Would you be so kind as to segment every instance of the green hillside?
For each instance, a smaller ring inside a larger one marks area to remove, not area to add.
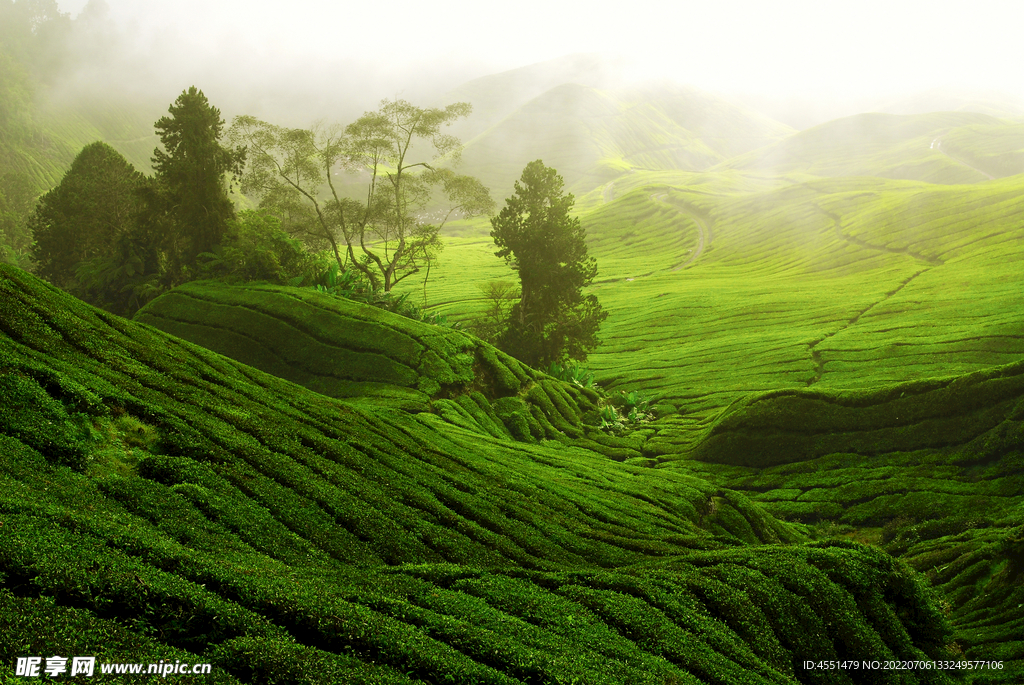
[[[435,104],[441,106],[460,101],[470,102],[473,106],[473,116],[453,124],[453,133],[463,140],[471,139],[498,123],[520,107],[549,90],[565,84],[573,84],[595,88],[611,87],[616,79],[617,65],[599,54],[573,54],[473,79],[444,94]]]
[[[98,140],[105,141],[124,156],[138,169],[146,173],[150,172],[150,159],[158,141],[153,129],[153,122],[162,114],[162,108],[124,99],[95,102],[79,99],[68,101],[33,82],[25,75],[19,83],[6,77],[0,84],[0,127],[0,175],[13,172],[27,175],[39,191],[43,192],[57,185],[75,157],[83,147]],[[18,66],[13,60],[5,65],[15,71]]]
[[[309,289],[263,286],[230,286],[214,283],[196,283],[184,285],[154,300],[136,314],[135,319],[320,393],[365,404],[391,403],[410,411],[434,411],[447,422],[489,436],[531,442],[546,439],[560,439],[611,451],[617,457],[640,457],[640,452],[598,430],[598,395],[594,391],[546,377],[491,346],[464,333],[398,317],[384,311],[339,298],[327,297]]]
[[[600,270],[593,289],[610,315],[588,364],[609,391],[643,388],[677,410],[661,417],[642,438],[639,451],[660,463],[656,473],[687,473],[744,492],[781,520],[811,524],[825,534],[852,537],[900,557],[928,578],[954,625],[957,646],[973,659],[1006,659],[1018,669],[1024,654],[1021,538],[1024,521],[1024,376],[1022,178],[1018,169],[1020,125],[980,114],[940,113],[916,116],[864,115],[826,124],[702,171],[633,169],[583,194],[576,206]],[[454,240],[430,284],[430,301],[456,318],[470,318],[484,307],[480,284],[512,277],[483,237]],[[988,672],[967,675],[967,682],[1015,682],[1018,676]]]
[[[908,115],[935,112],[973,112],[986,114],[999,118],[1018,118],[1024,116],[1024,102],[1018,97],[1004,92],[975,90],[956,88],[934,88],[921,92],[912,94],[887,103],[873,110],[886,113]]]
[[[1024,127],[1007,101],[926,113],[856,115],[799,132],[707,93],[676,85],[623,89],[607,63],[586,54],[476,79],[444,98],[472,102],[475,115],[451,130],[467,143],[458,172],[480,177],[500,204],[528,162],[540,158],[564,177],[599,269],[592,289],[609,315],[587,362],[600,387],[586,389],[530,368],[461,329],[436,326],[306,288],[197,281],[165,292],[128,321],[87,306],[20,270],[0,264],[0,683],[12,682],[15,658],[29,654],[96,654],[102,660],[211,662],[213,683],[638,683],[1019,683],[1024,675]],[[161,107],[35,97],[28,72],[0,69],[0,171],[21,171],[42,189],[56,184],[81,146],[102,138],[147,172]],[[464,325],[486,311],[488,286],[517,276],[495,253],[488,220],[453,221],[428,283],[404,281],[396,293]],[[631,390],[651,395],[652,420],[609,426],[601,414]],[[808,668],[807,662],[944,662],[941,668]]]
[[[10,401],[3,409],[0,564],[2,670],[22,654],[89,653],[106,660],[149,661],[158,658],[213,662],[215,682],[557,683],[562,682],[835,682],[835,674],[803,669],[806,659],[951,659],[948,625],[916,574],[882,551],[851,542],[805,543],[804,527],[778,522],[742,496],[692,475],[631,467],[556,441],[530,445],[480,435],[385,403],[368,408],[320,395],[150,328],[97,311],[12,268],[0,266],[0,380]],[[954,682],[943,670],[903,672],[901,682]],[[386,328],[403,330],[404,320],[374,312]]]
[[[985,125],[974,125],[956,128],[941,137],[941,150],[958,159],[992,176],[1001,177],[1024,173],[1024,123],[1005,123],[1001,122]]]
[[[147,174],[151,173],[151,160],[154,149],[161,145],[153,127],[153,122],[166,113],[166,104],[132,102],[126,98],[119,101],[111,99],[93,102],[82,99],[66,102],[52,100],[44,103],[38,115],[38,120],[52,138],[70,151],[71,159],[85,146],[98,140],[104,141],[120,153],[138,170]],[[52,185],[56,185],[60,179],[59,175]]]
[[[688,444],[723,407],[751,392],[811,386],[840,389],[960,374],[1017,361],[1024,355],[1024,332],[1015,305],[1021,298],[1021,177],[964,186],[948,186],[868,178],[734,182],[711,173],[686,175],[689,182],[639,187],[581,214],[599,270],[594,290],[610,313],[600,332],[603,344],[590,355],[591,366],[609,388],[644,388],[679,406],[677,446]],[[487,239],[464,239],[451,245],[430,285],[430,299],[451,314],[470,315],[484,307],[479,282],[513,276],[488,248]]]

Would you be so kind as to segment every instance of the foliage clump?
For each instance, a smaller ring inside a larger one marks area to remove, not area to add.
[[[462,143],[442,130],[472,112],[469,103],[454,103],[443,108],[421,108],[398,98],[381,102],[378,111],[368,112],[348,126],[318,126],[308,129],[292,129],[273,125],[248,115],[234,118],[229,137],[248,148],[250,162],[242,178],[242,191],[259,196],[261,207],[270,208],[286,218],[286,229],[315,246],[329,248],[339,268],[356,270],[377,289],[389,292],[398,283],[424,270],[428,278],[430,268],[443,246],[439,232],[449,217],[487,214],[494,205],[487,190],[474,177],[459,175],[440,164],[457,162]],[[359,200],[345,194],[337,171],[362,173],[367,180]],[[443,197],[440,223],[426,219],[427,206],[437,205],[437,194]],[[419,156],[424,148],[433,148],[433,156],[426,160]]]
[[[598,342],[597,333],[600,324],[607,316],[594,294],[584,294],[582,290],[591,284],[597,272],[596,260],[588,255],[584,231],[578,218],[569,215],[575,198],[563,192],[563,180],[555,171],[537,160],[526,165],[521,180],[515,183],[515,192],[497,216],[491,219],[491,235],[499,249],[495,254],[505,260],[520,277],[519,299],[511,308],[504,330],[498,337],[498,346],[528,365],[541,368],[551,363],[572,360],[584,361]]]
[[[43,278],[80,298],[98,305],[105,305],[103,293],[93,291],[90,280],[82,277],[82,272],[90,269],[85,263],[106,263],[121,246],[139,241],[137,221],[142,208],[141,190],[146,182],[145,177],[107,143],[96,142],[84,147],[75,158],[59,185],[41,197],[29,224],[34,239],[33,254],[37,273]],[[145,271],[143,256],[136,254],[123,265],[129,278]]]

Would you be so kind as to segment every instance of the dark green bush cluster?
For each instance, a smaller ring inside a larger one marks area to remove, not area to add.
[[[426,312],[409,301],[409,293],[397,293],[374,287],[372,283],[362,272],[353,268],[341,269],[336,261],[332,261],[313,279],[312,286],[317,292],[371,305],[414,320],[445,328],[459,329],[462,325],[458,322],[449,320],[447,316],[440,312]],[[292,280],[288,285],[305,285],[303,281]]]
[[[899,384],[876,390],[836,393],[809,390],[785,390],[754,395],[733,404],[708,428],[693,455],[710,462],[766,467],[837,453],[871,455],[958,446],[964,450],[960,461],[990,460],[1022,447],[1020,404],[1024,391],[1024,362],[1017,362],[954,378],[932,379]]]
[[[324,263],[331,258],[310,254],[301,243],[282,230],[280,220],[267,212],[248,210],[239,213],[237,218],[228,220],[221,242],[209,251],[198,255],[198,274],[201,278],[218,279],[231,283],[258,282],[301,285],[314,280],[324,267]]]
[[[31,377],[13,370],[5,373],[0,372],[0,397],[4,398],[0,406],[0,432],[12,436],[45,453],[54,463],[67,465],[78,470],[85,469],[91,446],[90,416],[76,412],[69,413],[61,402],[53,398]]]

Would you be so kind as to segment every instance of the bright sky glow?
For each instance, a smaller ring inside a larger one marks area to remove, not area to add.
[[[996,90],[1024,97],[1023,40],[1024,4],[1018,0],[927,1],[910,0],[804,1],[690,1],[640,0],[586,5],[565,0],[522,0],[512,3],[484,3],[468,0],[341,2],[334,0],[290,0],[286,2],[253,2],[249,0],[106,0],[114,17],[151,48],[175,54],[167,68],[248,71],[256,82],[259,69],[321,77],[324,59],[362,73],[362,80],[395,89],[414,88],[426,79],[454,85],[468,78],[580,52],[608,52],[633,60],[644,77],[664,77],[719,92],[789,95],[896,96],[940,86]],[[76,16],[86,0],[58,0],[62,9]]]

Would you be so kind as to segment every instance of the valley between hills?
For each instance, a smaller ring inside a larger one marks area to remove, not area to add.
[[[473,103],[477,112],[453,131],[466,143],[459,172],[478,176],[501,203],[526,163],[539,158],[563,175],[600,271],[592,288],[609,314],[587,363],[597,386],[556,379],[458,328],[437,326],[302,287],[190,282],[154,299],[130,320],[93,308],[13,265],[0,265],[0,683],[13,682],[17,656],[85,653],[107,661],[175,660],[213,664],[203,683],[659,684],[694,683],[1017,683],[1024,675],[1024,121],[1014,109],[855,114],[799,131],[714,95],[676,86],[610,88],[577,60],[486,76],[443,96]],[[487,284],[516,278],[496,252],[484,217],[454,222],[429,280],[403,286],[410,299],[467,326],[487,308]],[[60,150],[102,137],[142,169],[154,142],[132,121],[151,119],[119,104],[104,116],[83,110],[47,124]],[[649,418],[612,427],[600,419],[607,402],[632,395],[649,397]],[[32,168],[52,185],[63,172],[56,156]]]

